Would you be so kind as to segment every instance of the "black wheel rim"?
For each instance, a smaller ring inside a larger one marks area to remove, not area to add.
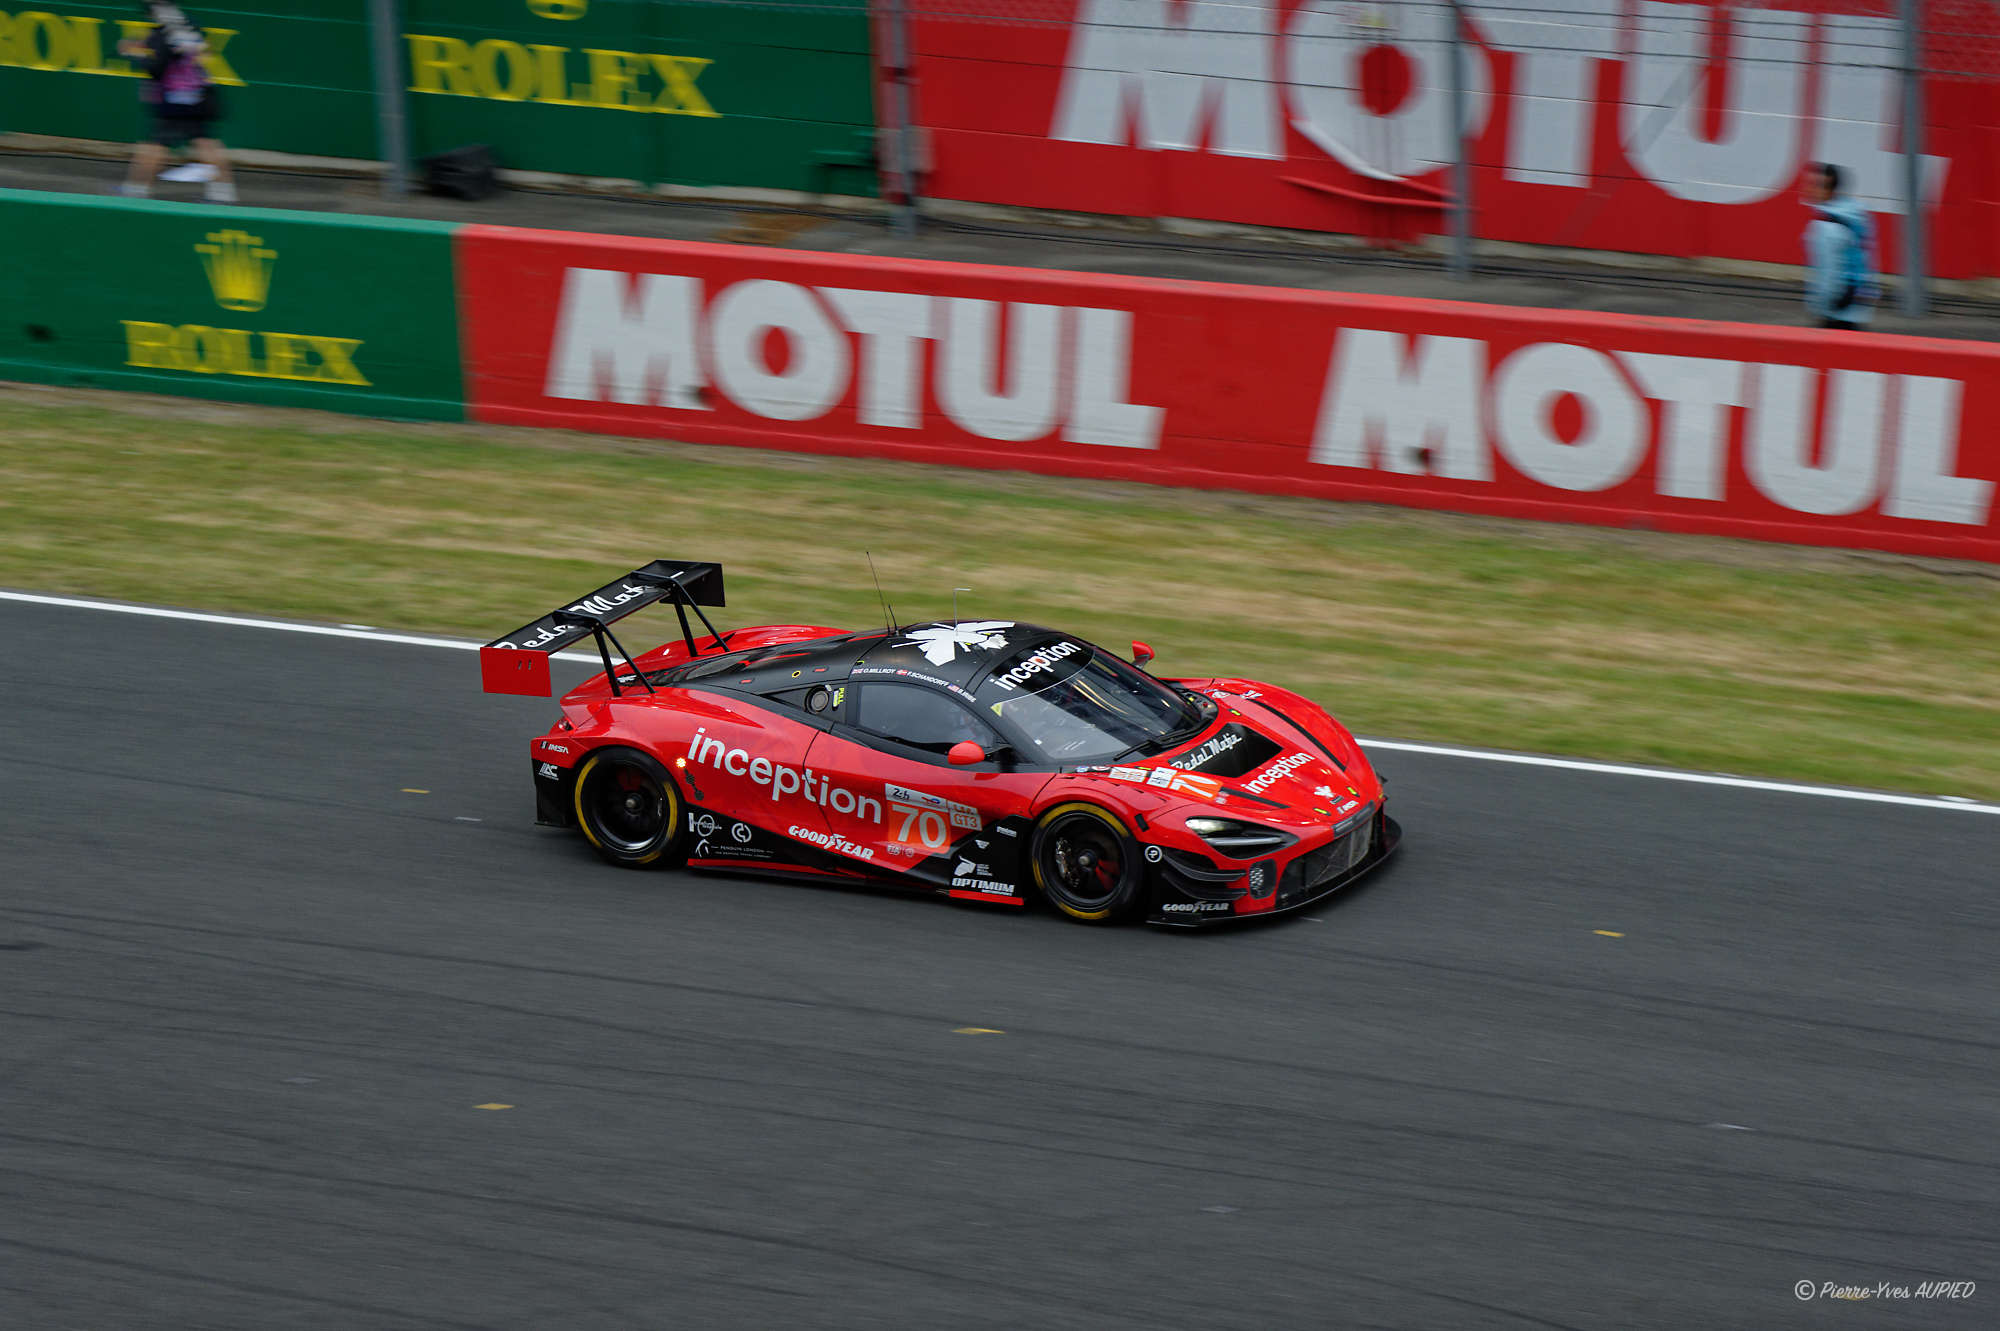
[[[637,767],[622,764],[603,768],[594,774],[584,801],[596,833],[609,848],[626,853],[641,853],[655,845],[666,830],[668,803],[666,793],[658,779]]]
[[[1071,906],[1087,911],[1105,908],[1116,900],[1124,879],[1126,865],[1123,839],[1104,820],[1088,814],[1070,814],[1056,820],[1044,836],[1041,870],[1044,884]]]

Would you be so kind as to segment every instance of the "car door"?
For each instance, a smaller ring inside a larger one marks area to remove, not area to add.
[[[830,828],[840,837],[873,851],[873,859],[886,870],[916,877],[929,885],[980,895],[1000,895],[1017,885],[1029,827],[1026,815],[1050,772],[1017,768],[998,733],[952,693],[932,686],[898,680],[849,682],[835,724],[816,738],[808,757],[813,767],[855,795],[855,800],[822,806]],[[953,745],[969,739],[993,755],[984,763],[954,767],[946,756]]]
[[[795,843],[822,844],[826,829],[809,771],[808,750],[817,731],[782,708],[716,692],[688,690],[679,701],[678,714],[695,723],[678,776],[691,802],[687,812],[690,859],[704,864],[757,864],[791,860]]]

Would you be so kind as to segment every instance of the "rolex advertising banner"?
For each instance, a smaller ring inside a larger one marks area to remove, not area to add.
[[[463,418],[450,224],[0,190],[0,246],[34,260],[0,266],[0,378],[138,390],[413,418]]]
[[[754,187],[862,195],[875,193],[873,80],[866,0],[814,0],[809,4],[697,0],[402,0],[396,42],[412,151],[419,157],[474,143],[489,145],[502,168],[685,185]],[[225,112],[217,133],[232,147],[344,158],[379,159],[368,0],[190,0],[183,8],[208,37],[208,67]],[[138,67],[118,53],[120,40],[144,36],[150,27],[134,5],[48,0],[43,9],[0,0],[0,130],[130,143],[142,133]]]
[[[864,195],[876,192],[871,153],[874,117],[868,13],[865,0],[814,0],[812,4],[646,0],[403,0],[412,146],[419,156],[468,143],[492,144],[503,167],[678,184],[750,186]]]
[[[366,0],[226,0],[212,4],[188,0],[183,11],[206,34],[208,73],[219,94],[223,118],[217,132],[232,147],[368,160],[378,157]],[[120,41],[144,38],[152,26],[138,4],[82,0],[0,0],[0,130],[130,143],[148,131],[138,92],[145,70],[119,53]]]

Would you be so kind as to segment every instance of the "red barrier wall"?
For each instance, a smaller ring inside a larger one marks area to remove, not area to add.
[[[1022,0],[988,7],[955,0],[914,0],[918,123],[926,127],[934,164],[924,191],[937,198],[1148,217],[1196,218],[1403,240],[1446,231],[1440,210],[1452,160],[1445,5],[1341,0]],[[1846,169],[1854,196],[1876,214],[1884,268],[1896,271],[1901,220],[1896,8],[1885,0],[1766,0],[1760,5],[1614,0],[1546,0],[1534,6],[1479,0],[1465,6],[1472,32],[1468,121],[1476,236],[1539,245],[1800,264],[1806,213],[1796,194],[1805,162],[1830,159]],[[1926,15],[1942,26],[1926,57],[1942,73],[1926,81],[1926,140],[1933,274],[1961,278],[2000,272],[2000,41],[1988,9],[1927,0]]]
[[[1105,477],[2000,561],[1993,481],[2000,476],[2000,348],[1982,344],[1307,292],[468,226],[456,238],[470,414],[480,420],[1082,476]]]

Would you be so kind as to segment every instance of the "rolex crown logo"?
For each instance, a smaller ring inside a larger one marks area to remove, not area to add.
[[[261,238],[233,229],[208,234],[206,243],[194,247],[201,256],[215,300],[224,309],[235,311],[257,311],[265,307],[276,251],[262,247]]]

